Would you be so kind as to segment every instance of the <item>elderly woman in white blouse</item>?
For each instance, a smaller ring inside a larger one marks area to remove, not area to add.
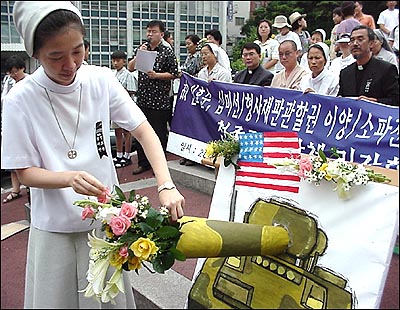
[[[209,82],[213,80],[216,80],[228,82],[232,82],[231,72],[220,64],[218,60],[220,56],[220,47],[213,43],[206,43],[201,49],[201,56],[205,65],[198,73],[198,78],[205,80]]]
[[[309,67],[311,72],[301,78],[300,84],[300,89],[305,93],[312,92],[323,95],[328,95],[337,96],[339,89],[339,80],[337,76],[327,69],[325,65],[329,62],[329,48],[326,44],[322,42],[318,42],[310,46],[308,50],[308,54],[307,58]]]

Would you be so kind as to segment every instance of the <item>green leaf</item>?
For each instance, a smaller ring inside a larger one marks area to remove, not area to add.
[[[120,199],[121,201],[125,201],[126,199],[124,192],[116,185],[114,185],[114,188],[116,193]]]
[[[179,250],[175,248],[171,248],[170,251],[174,256],[176,260],[183,261],[187,260],[186,259],[186,258],[185,254],[180,251]]]
[[[155,228],[151,226],[144,222],[141,222],[136,225],[140,227],[140,228],[144,234],[148,234],[154,232],[155,230]]]
[[[179,231],[177,228],[170,226],[164,226],[162,227],[156,231],[157,236],[158,236],[161,238],[170,238],[176,236]]]
[[[163,221],[164,218],[163,217],[158,211],[153,208],[150,208],[148,211],[146,218],[146,222],[147,224],[155,229],[159,227]]]
[[[129,202],[133,202],[135,199],[136,194],[135,190],[131,190],[129,194]]]
[[[132,243],[136,241],[136,240],[140,237],[136,235],[138,234],[132,233],[132,232],[128,230],[124,235],[120,236],[119,241],[121,243]]]
[[[159,273],[164,274],[165,270],[162,263],[160,258],[157,258],[152,261],[152,265],[154,270],[155,271]]]
[[[170,252],[168,252],[161,256],[161,259],[164,270],[166,270],[170,269],[173,265],[175,261],[175,255]]]
[[[325,164],[327,161],[327,160],[326,156],[322,150],[323,149],[319,149],[318,153],[321,158]]]

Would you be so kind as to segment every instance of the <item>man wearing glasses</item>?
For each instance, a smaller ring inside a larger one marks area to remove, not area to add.
[[[282,70],[274,76],[273,81],[272,79],[271,87],[284,88],[299,90],[299,85],[302,77],[307,74],[307,71],[298,64],[297,59],[300,52],[298,51],[297,46],[295,42],[291,40],[287,40],[280,43],[278,51],[279,51],[279,56],[280,62],[284,68],[284,70]]]
[[[340,71],[339,88],[338,96],[349,97],[354,97],[358,99],[362,99],[394,106],[399,106],[399,95],[398,72],[396,66],[388,62],[376,58],[372,56],[371,47],[375,39],[375,35],[372,29],[363,25],[358,25],[351,32],[349,45],[352,55],[357,61]]]
[[[243,61],[247,68],[238,72],[237,72],[234,78],[234,82],[236,83],[253,85],[264,86],[270,86],[273,76],[273,74],[262,66],[260,65],[261,55],[261,49],[259,45],[253,42],[249,42],[244,45],[242,49],[242,57]]]
[[[166,151],[168,130],[167,124],[170,119],[171,103],[169,99],[169,95],[171,87],[171,80],[179,77],[178,64],[174,52],[170,47],[163,44],[162,40],[165,30],[165,26],[163,22],[159,20],[151,20],[147,26],[147,42],[137,48],[141,50],[157,51],[153,69],[145,73],[139,71],[138,77],[137,104],[144,113],[158,136],[161,142],[164,152]],[[138,167],[133,170],[132,174],[136,175],[151,169],[150,163],[147,159],[141,146],[138,144]],[[134,72],[136,61],[136,52],[133,59],[128,64],[128,69]]]

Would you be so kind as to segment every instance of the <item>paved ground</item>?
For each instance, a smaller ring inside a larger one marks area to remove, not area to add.
[[[1,241],[1,309],[19,309],[23,307],[24,282],[26,257],[26,250],[29,228],[6,239]],[[125,183],[128,187],[133,185],[138,187],[137,192],[148,196],[153,205],[157,204],[158,197],[156,193],[152,172],[148,171],[138,176],[134,176],[130,173],[136,165],[136,159],[133,155],[133,165],[117,170],[121,184]],[[399,309],[399,258],[398,254],[394,254],[392,258],[380,309]],[[187,215],[207,217],[211,201],[211,195],[177,184],[179,189],[186,198],[186,206],[185,211]],[[26,191],[23,189],[21,198],[6,204],[1,203],[1,225],[22,221],[26,219],[26,216],[24,204],[27,202]],[[174,266],[169,279],[176,279],[176,282],[182,282],[182,279],[192,280],[196,259],[189,259],[185,262],[177,262]],[[135,294],[137,301],[138,308],[173,308],[171,304],[163,303],[158,304],[153,299],[146,295],[146,290],[140,291],[135,289]],[[2,178],[2,192],[1,199],[3,200],[6,195],[6,191],[9,186],[7,178]],[[174,161],[180,158],[176,155],[168,154],[168,161]],[[181,283],[170,283],[171,287],[182,285]],[[146,285],[144,276],[142,279],[142,286]],[[175,308],[184,308],[181,301],[179,306]],[[188,281],[184,281],[187,285]]]

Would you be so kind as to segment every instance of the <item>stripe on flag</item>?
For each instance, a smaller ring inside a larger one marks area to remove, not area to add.
[[[270,163],[280,161],[284,158],[300,158],[301,155],[300,150],[298,137],[296,132],[253,132],[239,135],[240,151],[238,158],[238,164],[240,169],[236,171],[235,186],[239,187],[267,189],[284,192],[298,193],[300,178],[299,176],[288,171],[284,171],[277,168]]]

